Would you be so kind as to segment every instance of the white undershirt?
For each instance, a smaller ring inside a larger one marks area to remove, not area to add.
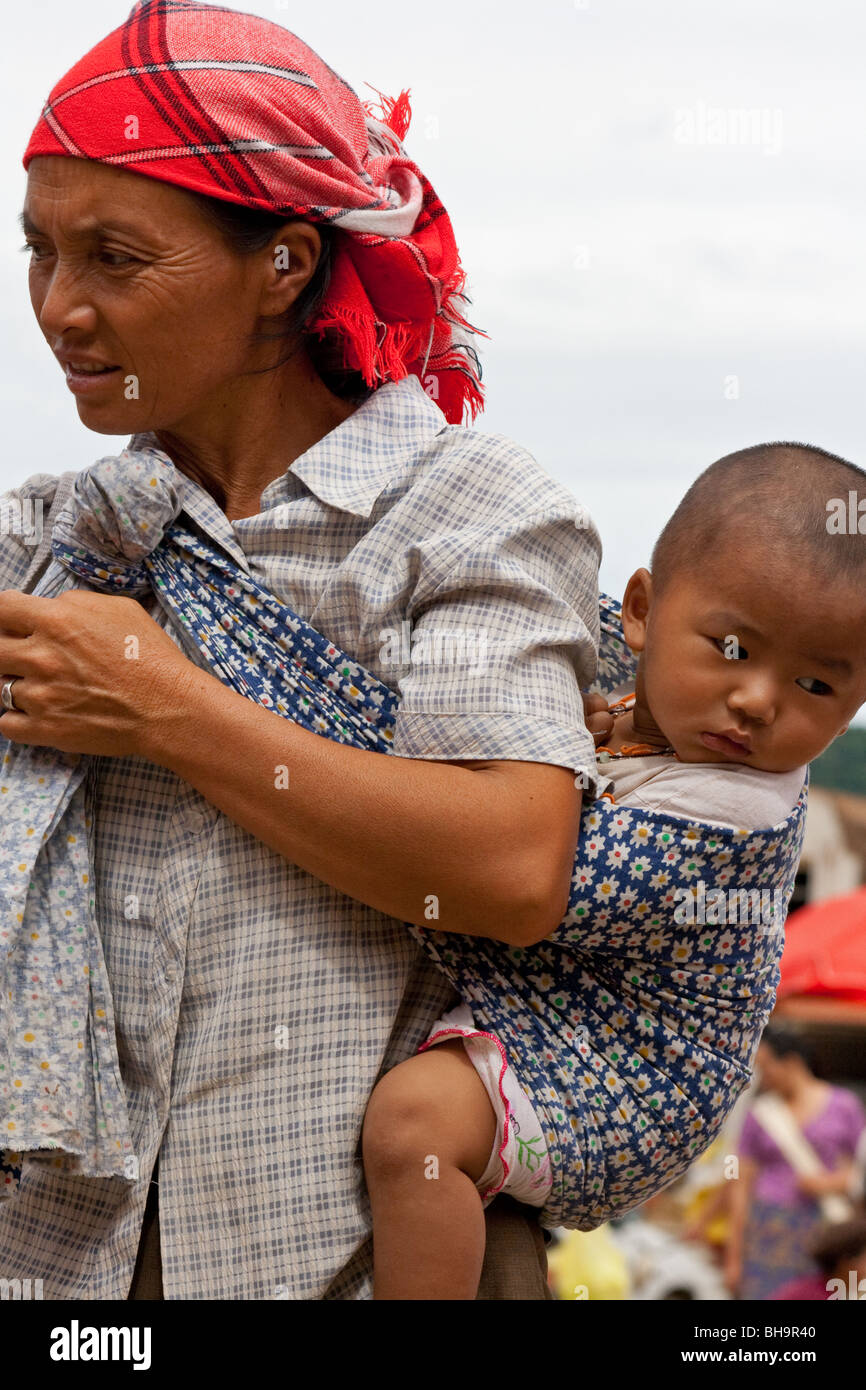
[[[599,765],[600,774],[613,782],[611,790],[617,804],[670,813],[710,824],[748,830],[772,827],[787,818],[797,801],[806,773],[805,766],[786,773],[765,772],[743,764],[711,763],[683,763],[673,757],[653,754],[615,759]]]
[[[608,777],[614,785],[608,787],[618,804],[692,818],[708,824],[746,830],[761,829],[776,825],[789,816],[798,799],[807,771],[806,765],[786,773],[767,772],[739,763],[685,763],[670,755],[627,756],[598,764],[601,777]],[[611,700],[622,698],[621,694],[613,694]]]

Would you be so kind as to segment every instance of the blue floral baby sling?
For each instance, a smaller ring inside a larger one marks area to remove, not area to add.
[[[720,829],[599,799],[584,806],[567,913],[557,930],[538,945],[525,948],[406,924],[472,1010],[475,1026],[496,1036],[543,1126],[553,1177],[541,1224],[590,1229],[633,1208],[680,1175],[714,1138],[750,1076],[756,1046],[775,1000],[786,910],[803,842],[807,786],[786,821],[757,833]],[[23,1161],[43,1161],[82,1176],[137,1178],[116,1044],[111,995],[91,890],[85,786],[88,757],[0,740],[0,986],[0,1196],[15,1195]],[[153,591],[171,619],[171,632],[193,660],[248,698],[324,737],[381,752],[391,751],[400,695],[354,662],[215,547],[179,524],[184,480],[164,453],[146,448],[103,459],[79,474],[52,531],[53,558],[33,593],[51,597],[73,586],[134,595]],[[602,598],[598,678],[593,689],[608,694],[635,674],[612,600]],[[719,909],[718,898],[742,897],[774,900],[757,922]]]

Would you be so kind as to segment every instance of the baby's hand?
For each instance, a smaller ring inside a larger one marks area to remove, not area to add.
[[[614,725],[614,718],[609,712],[609,705],[607,700],[601,695],[582,694],[584,713],[587,730],[593,735],[596,747],[605,742],[612,732]]]

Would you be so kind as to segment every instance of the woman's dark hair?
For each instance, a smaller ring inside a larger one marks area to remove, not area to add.
[[[815,1068],[815,1049],[811,1041],[799,1030],[787,1023],[770,1021],[761,1036],[761,1043],[766,1045],[777,1058],[781,1059],[793,1053],[799,1056],[813,1072]]]
[[[821,1227],[809,1240],[809,1250],[825,1275],[830,1275],[843,1259],[853,1260],[861,1257],[866,1249],[866,1217],[858,1216],[843,1222]]]
[[[345,368],[342,362],[342,345],[337,336],[327,334],[322,338],[304,331],[305,326],[322,305],[330,282],[332,260],[338,238],[344,234],[327,224],[315,223],[321,239],[321,251],[316,269],[302,292],[282,317],[275,320],[274,331],[260,331],[253,336],[253,341],[283,340],[292,348],[270,371],[290,358],[302,341],[317,371],[331,391],[345,400],[361,402],[371,391],[360,372]],[[279,229],[290,222],[313,219],[254,208],[222,200],[190,190],[184,190],[219,232],[228,247],[240,256],[252,255],[265,248]]]

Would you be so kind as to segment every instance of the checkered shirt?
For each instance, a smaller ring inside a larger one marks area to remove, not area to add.
[[[380,1073],[412,1055],[456,995],[399,921],[337,891],[262,844],[170,771],[133,756],[94,758],[89,790],[96,907],[115,1007],[118,1050],[140,1173],[137,1184],[66,1176],[44,1161],[25,1162],[19,1197],[0,1203],[0,1278],[42,1278],[45,1299],[124,1299],[130,1289],[151,1173],[157,1155],[164,1292],[167,1299],[369,1299],[372,1295],[371,1221],[358,1145],[366,1101]],[[450,424],[414,375],[382,387],[264,488],[258,514],[230,522],[209,494],[191,481],[182,515],[317,629],[401,694],[393,751],[410,758],[514,760],[558,764],[585,773],[591,795],[596,775],[593,742],[584,725],[579,686],[589,685],[597,667],[599,535],[581,505],[523,449],[504,436]],[[49,563],[52,522],[68,495],[75,473],[36,473],[0,499],[0,588],[31,592]],[[417,639],[448,642],[470,630],[485,637],[485,680],[467,674],[466,662],[410,659]],[[25,534],[42,501],[42,538]],[[144,603],[163,628],[167,617],[153,597]],[[214,757],[232,758],[231,728]],[[129,444],[158,444],[153,435],[137,435]],[[138,915],[124,915],[134,893]]]

